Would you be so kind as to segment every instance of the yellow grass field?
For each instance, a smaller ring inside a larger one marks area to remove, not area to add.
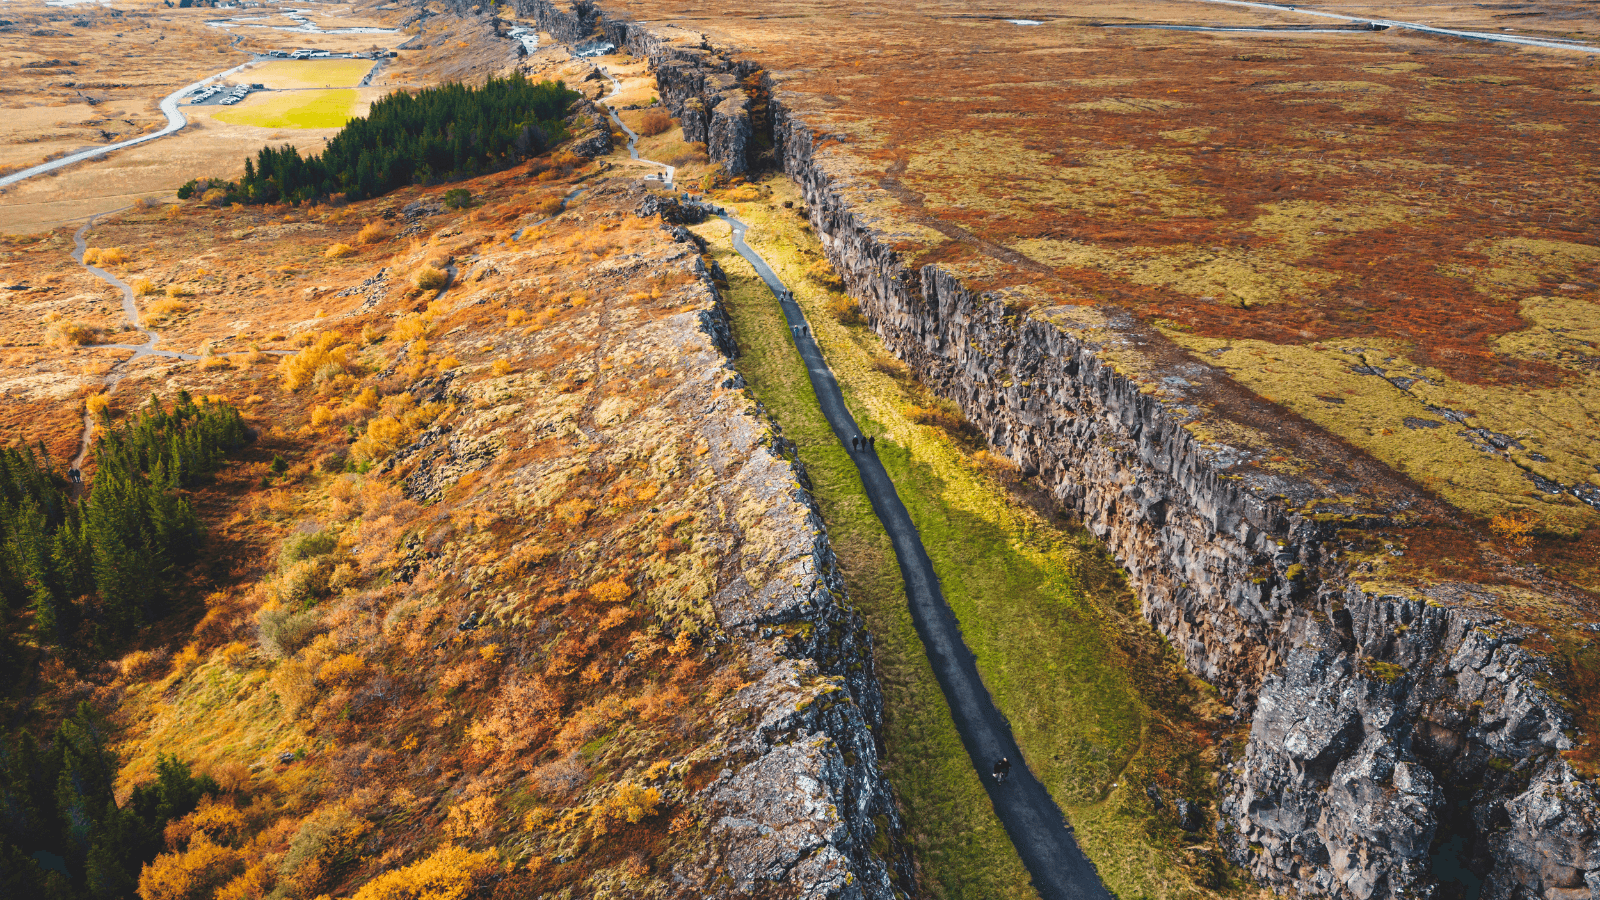
[[[337,88],[355,87],[373,66],[373,61],[364,59],[323,59],[319,60],[280,60],[268,62],[241,73],[238,80],[262,84],[271,89]]]
[[[350,89],[324,90],[253,96],[235,108],[215,113],[213,118],[225,123],[272,128],[328,128],[341,126],[355,115],[354,110],[358,98],[357,91]]]

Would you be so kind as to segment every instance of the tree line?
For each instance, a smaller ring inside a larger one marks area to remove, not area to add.
[[[253,160],[246,159],[244,177],[237,183],[191,181],[179,190],[181,200],[208,189],[221,189],[223,203],[301,203],[341,193],[351,200],[367,199],[413,183],[429,184],[501,170],[546,151],[566,136],[565,115],[579,95],[560,82],[533,82],[519,73],[506,78],[490,78],[481,88],[456,82],[415,92],[395,92],[374,103],[367,117],[350,120],[319,154],[303,157],[295,147],[263,148]]]
[[[158,760],[156,781],[135,788],[126,803],[117,804],[114,791],[119,762],[110,745],[110,724],[84,702],[42,744],[25,730],[0,745],[0,896],[36,900],[124,900],[134,895],[141,868],[162,852],[165,825],[193,811],[204,795],[218,793],[218,784],[207,776],[193,776],[188,765],[167,755]]]
[[[95,447],[96,474],[89,496],[81,505],[70,502],[71,484],[56,471],[43,448],[0,448],[0,613],[32,609],[34,637],[41,643],[65,645],[82,636],[92,644],[122,638],[166,613],[175,577],[194,560],[203,529],[191,504],[178,492],[213,474],[226,452],[242,448],[249,434],[237,409],[226,403],[198,402],[182,391],[170,411],[155,397],[137,416],[119,427],[102,418],[103,435]]]

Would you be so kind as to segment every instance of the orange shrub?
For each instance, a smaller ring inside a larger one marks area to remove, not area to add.
[[[452,845],[442,848],[419,862],[378,876],[357,891],[352,900],[463,900],[499,869],[497,853],[492,850],[477,852]]]
[[[342,336],[333,332],[323,332],[312,339],[309,345],[296,354],[284,357],[279,366],[280,379],[288,391],[299,391],[321,376],[347,371],[351,366],[350,354],[355,348],[348,344],[341,344]]]
[[[671,116],[665,109],[652,109],[644,113],[635,129],[642,136],[655,136],[666,132],[674,126],[674,122]]]
[[[388,239],[392,235],[387,226],[380,222],[371,222],[364,226],[357,235],[357,242],[361,244],[374,244]]]
[[[433,292],[443,290],[448,284],[449,278],[446,272],[431,265],[425,265],[417,272],[414,283],[416,291],[420,293]]]
[[[325,258],[332,259],[342,259],[355,255],[356,251],[354,247],[344,243],[333,243],[324,253]]]
[[[231,881],[243,867],[239,852],[215,843],[202,833],[193,839],[185,851],[161,855],[144,867],[139,879],[138,893],[143,900],[210,900],[216,890]]]
[[[865,324],[866,320],[861,311],[858,303],[843,295],[835,295],[827,302],[827,311],[840,323],[848,326]]]

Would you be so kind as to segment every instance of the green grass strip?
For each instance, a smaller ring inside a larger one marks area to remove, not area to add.
[[[1196,846],[1150,808],[1144,787],[1156,782],[1167,796],[1209,797],[1211,784],[1204,738],[1220,705],[1208,688],[1188,676],[1175,656],[1141,618],[1120,573],[1087,534],[1046,518],[983,471],[947,433],[912,421],[906,410],[926,397],[873,364],[888,354],[868,329],[841,325],[825,312],[829,292],[807,276],[821,249],[799,216],[774,202],[795,197],[787,181],[771,180],[772,200],[730,205],[752,226],[747,238],[795,291],[863,432],[878,435],[877,450],[915,522],[991,694],[1010,721],[1028,762],[1075,823],[1080,842],[1111,890],[1122,898],[1208,898],[1238,890],[1211,846]],[[725,294],[741,353],[738,364],[756,397],[771,411],[807,467],[852,595],[873,633],[886,701],[886,767],[904,808],[926,887],[934,896],[956,898],[1029,897],[1036,895],[966,756],[907,610],[893,551],[862,490],[855,468],[823,418],[776,301],[728,244],[726,226],[715,222],[697,227],[730,279]]]

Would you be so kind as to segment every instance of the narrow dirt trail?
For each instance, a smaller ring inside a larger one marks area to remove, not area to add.
[[[199,355],[156,349],[160,339],[159,334],[145,327],[140,319],[134,289],[108,270],[84,262],[87,246],[87,232],[101,216],[93,216],[74,234],[75,248],[71,257],[94,276],[119,289],[122,294],[122,308],[128,323],[146,339],[144,344],[103,344],[87,345],[86,349],[132,350],[132,354],[112,367],[103,380],[107,395],[112,393],[125,376],[128,365],[138,359],[148,356],[157,356],[197,362]],[[91,445],[95,422],[93,414],[86,411],[84,415],[84,427],[78,452],[71,463],[71,470],[81,471]]]
[[[1309,16],[1382,28],[1391,28],[1476,41],[1510,44],[1547,49],[1565,50],[1588,54],[1600,54],[1600,47],[1573,40],[1532,37],[1522,35],[1443,28],[1407,21],[1369,18],[1286,4],[1265,3],[1252,0],[1185,0],[1185,2],[1200,2]]]

